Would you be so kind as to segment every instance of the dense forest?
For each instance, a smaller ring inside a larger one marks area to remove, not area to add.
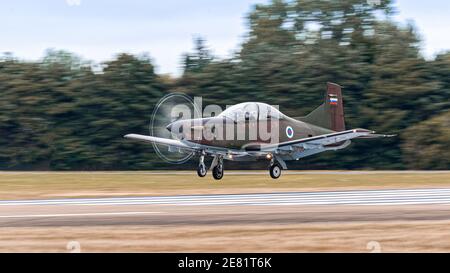
[[[254,6],[247,16],[248,30],[245,41],[240,45],[233,56],[227,59],[216,58],[201,37],[195,40],[195,50],[182,56],[183,74],[177,78],[156,74],[150,57],[118,53],[114,60],[101,64],[101,69],[74,54],[60,50],[49,50],[42,60],[34,62],[20,60],[11,53],[0,55],[0,170],[140,170],[168,168],[168,164],[159,159],[151,146],[123,139],[123,135],[130,132],[148,134],[149,121],[153,108],[160,98],[171,92],[182,92],[192,96],[203,96],[204,105],[219,104],[223,106],[246,101],[259,101],[280,106],[280,110],[291,116],[305,115],[320,104],[328,81],[336,82],[343,86],[347,128],[368,128],[382,133],[399,134],[395,138],[379,140],[356,140],[348,149],[316,155],[288,165],[292,169],[450,169],[450,52],[443,52],[429,61],[420,52],[421,38],[412,24],[401,25],[390,19],[396,8],[391,1],[381,0],[377,5],[365,0],[303,0],[291,1],[273,0],[270,4]],[[198,163],[192,160],[189,164],[175,166],[179,168],[191,168]],[[228,168],[243,168],[247,167],[226,162]],[[247,168],[261,167],[250,163]]]

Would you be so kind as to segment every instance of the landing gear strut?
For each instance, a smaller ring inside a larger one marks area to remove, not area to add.
[[[200,159],[199,165],[197,169],[197,173],[199,177],[203,177],[206,176],[207,172],[206,166],[204,162],[204,155],[202,155],[201,154]]]
[[[221,157],[218,158],[218,163],[212,169],[212,174],[214,178],[214,179],[218,180],[222,179],[223,175],[223,158]]]

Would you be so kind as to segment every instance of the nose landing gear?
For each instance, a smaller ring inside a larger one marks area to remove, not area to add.
[[[224,158],[220,157],[218,159],[217,165],[215,165],[212,169],[212,174],[214,179],[218,180],[222,179],[224,173],[223,168],[223,159]]]
[[[223,158],[224,157],[216,155],[218,156],[215,156],[211,165],[213,179],[219,180],[223,178],[224,171],[223,162]],[[205,177],[207,173],[207,169],[205,164],[204,161],[205,154],[203,153],[200,157],[199,164],[197,169],[197,173],[199,177]]]

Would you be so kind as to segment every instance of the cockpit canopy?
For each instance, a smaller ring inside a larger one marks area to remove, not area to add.
[[[278,119],[282,118],[283,114],[279,110],[272,106],[264,103],[250,102],[243,103],[237,104],[228,108],[217,116],[221,117],[225,117],[237,122],[237,121],[250,120],[259,120]]]

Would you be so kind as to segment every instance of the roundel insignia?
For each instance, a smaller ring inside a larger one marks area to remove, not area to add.
[[[292,127],[291,126],[287,126],[286,129],[286,134],[288,138],[292,138],[294,135],[294,131]]]

